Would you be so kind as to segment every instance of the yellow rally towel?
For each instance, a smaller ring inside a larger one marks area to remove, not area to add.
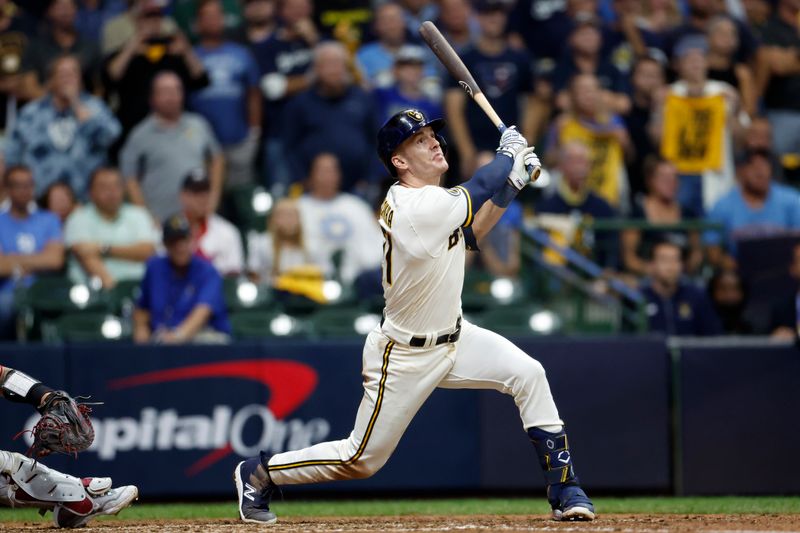
[[[699,97],[686,97],[669,94],[665,102],[661,150],[663,157],[674,163],[681,174],[700,174],[706,171],[721,170],[723,162],[723,139],[725,124],[725,99],[723,95]]]
[[[623,170],[623,152],[621,144],[609,131],[600,128],[596,129],[574,118],[569,118],[562,126],[559,137],[559,145],[563,145],[573,141],[578,141],[588,146],[591,160],[590,174],[587,183],[589,189],[602,197],[613,206],[618,207],[620,203],[620,175]]]
[[[310,265],[303,266],[299,266],[287,271],[276,278],[273,285],[274,289],[304,296],[316,302],[323,304],[328,303],[323,293],[323,287],[324,277],[321,271],[318,267]]]

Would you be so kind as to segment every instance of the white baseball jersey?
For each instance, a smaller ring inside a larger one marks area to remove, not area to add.
[[[354,429],[346,439],[319,443],[306,448],[273,455],[267,464],[270,478],[277,486],[369,477],[386,463],[415,414],[435,388],[470,389],[494,389],[513,396],[524,428],[562,425],[542,365],[501,336],[462,319],[459,340],[421,347],[412,346],[410,341],[385,333],[386,323],[375,328],[367,337],[362,355],[364,395],[358,409]],[[452,329],[460,313],[460,298],[464,277],[465,245],[462,228],[471,225],[473,215],[470,194],[461,187],[449,189],[433,186],[410,188],[395,184],[388,192],[381,209],[380,224],[384,234],[383,283],[386,302],[385,315],[393,330],[418,335]]]
[[[472,223],[471,197],[463,187],[448,189],[436,186],[426,186],[419,188],[406,187],[397,183],[390,188],[382,205],[379,223],[384,234],[383,285],[386,304],[384,313],[387,320],[397,329],[411,333],[428,333],[452,327],[461,313],[461,294],[464,280],[465,246],[462,228]]]

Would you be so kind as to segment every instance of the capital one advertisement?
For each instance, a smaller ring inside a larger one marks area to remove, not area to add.
[[[320,343],[239,344],[226,347],[197,346],[144,348],[126,345],[101,345],[34,350],[23,347],[7,351],[0,363],[23,370],[49,385],[66,388],[73,396],[92,396],[87,402],[97,402],[90,415],[97,435],[91,449],[74,457],[47,457],[44,463],[74,475],[112,476],[117,484],[138,484],[144,497],[194,495],[223,496],[234,489],[230,478],[235,464],[262,451],[270,455],[305,447],[327,440],[346,438],[351,430],[362,391],[360,342]],[[455,488],[479,484],[478,400],[476,394],[436,392],[409,429],[389,464],[370,480],[319,485],[314,490],[435,487],[445,485]],[[24,452],[30,443],[29,433],[13,441],[12,436],[34,425],[39,415],[29,406],[4,402],[0,406],[0,448]],[[444,454],[431,454],[435,441],[459,442],[459,447]]]

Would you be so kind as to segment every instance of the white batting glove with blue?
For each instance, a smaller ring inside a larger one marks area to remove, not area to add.
[[[534,151],[535,147],[531,146],[523,149],[514,157],[514,163],[511,171],[508,177],[508,180],[519,192],[529,183],[534,180],[538,175],[541,165],[538,155]]]
[[[527,141],[516,128],[516,126],[511,126],[504,131],[501,137],[499,146],[496,151],[509,157],[513,160],[517,154],[527,147]]]

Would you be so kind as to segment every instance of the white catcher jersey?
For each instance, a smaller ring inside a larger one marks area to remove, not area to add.
[[[383,286],[386,303],[384,313],[387,320],[397,329],[412,334],[421,334],[443,330],[452,327],[461,313],[461,295],[464,278],[466,250],[462,228],[471,225],[473,217],[471,199],[465,188],[458,186],[450,189],[434,186],[411,188],[396,183],[389,190],[381,208],[379,223],[384,235]]]

